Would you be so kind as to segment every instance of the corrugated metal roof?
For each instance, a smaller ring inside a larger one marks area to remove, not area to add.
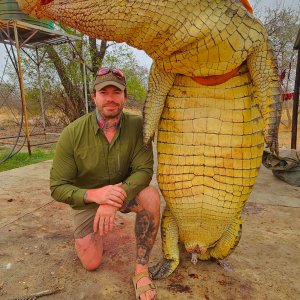
[[[14,40],[14,32],[13,23],[16,22],[18,30],[19,40],[21,47],[33,48],[48,45],[55,45],[71,41],[80,40],[82,39],[80,37],[55,30],[48,29],[40,26],[35,25],[25,22],[17,20],[17,21],[12,21],[0,20],[0,25],[1,35],[4,40],[0,39],[0,43],[11,43],[11,40]]]

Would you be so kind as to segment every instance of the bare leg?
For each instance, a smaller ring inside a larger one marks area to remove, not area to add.
[[[101,263],[103,251],[103,241],[102,237],[98,234],[91,233],[86,236],[82,238],[79,238],[75,239],[75,248],[78,256],[84,268],[90,271],[96,270],[100,265]]]
[[[160,200],[159,195],[157,190],[151,187],[147,187],[142,191],[138,194],[136,201],[131,202],[130,207],[128,207],[129,210],[137,213],[135,227],[135,232],[137,247],[137,254],[136,259],[135,274],[143,272],[148,272],[148,265],[150,253],[154,244],[157,233],[159,227],[160,213]],[[140,300],[152,299],[156,296],[156,291],[151,290],[144,293],[140,296]],[[151,279],[147,276],[140,279],[137,283],[137,287],[141,287],[150,283],[151,283]]]

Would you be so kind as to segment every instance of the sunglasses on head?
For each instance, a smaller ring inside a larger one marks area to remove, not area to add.
[[[96,74],[96,76],[103,76],[109,74],[110,72],[120,79],[123,79],[125,82],[125,76],[121,70],[117,69],[111,69],[107,67],[105,67],[100,69],[99,69]]]

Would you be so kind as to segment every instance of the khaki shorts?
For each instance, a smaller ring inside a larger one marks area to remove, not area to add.
[[[94,220],[98,207],[94,208],[92,208],[80,210],[72,210],[73,220],[73,227],[74,237],[75,239],[80,238],[82,238],[95,231],[93,229],[93,224]],[[129,213],[130,211],[129,207],[135,203],[135,199],[134,199],[129,202],[128,207],[121,208],[119,212],[125,213]]]
[[[73,218],[73,227],[74,237],[75,239],[80,238],[82,238],[89,234],[93,232],[93,223],[96,212],[98,208],[91,208],[93,209],[76,210],[72,210]]]

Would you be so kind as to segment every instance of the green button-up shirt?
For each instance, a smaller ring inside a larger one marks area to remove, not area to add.
[[[129,202],[143,189],[150,184],[153,173],[153,153],[151,147],[144,149],[142,138],[142,118],[139,116],[123,113],[118,130],[110,144],[98,124],[95,111],[78,119],[65,128],[62,133],[57,144],[50,175],[50,183],[51,195],[55,200],[66,203],[75,209],[80,209],[92,207],[98,206],[94,203],[86,204],[83,199],[85,193],[88,189],[101,187],[122,182],[122,188],[126,191],[127,195],[125,202]]]

